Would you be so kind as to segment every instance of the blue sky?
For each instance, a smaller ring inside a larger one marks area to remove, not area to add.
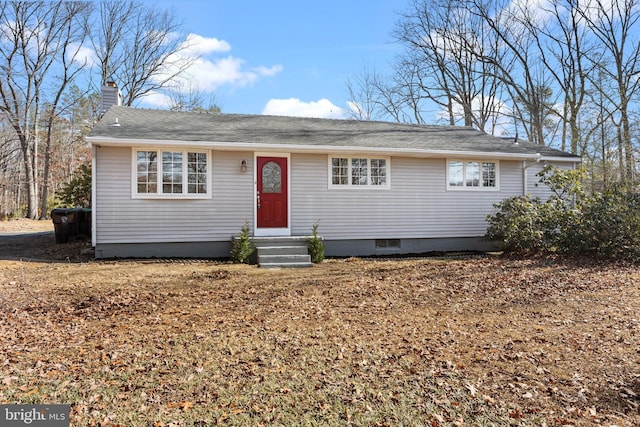
[[[174,9],[177,19],[182,20],[185,36],[190,35],[191,45],[198,45],[201,60],[193,67],[191,81],[204,91],[211,90],[216,94],[215,101],[225,113],[276,114],[339,118],[345,116],[348,104],[347,78],[356,76],[366,67],[385,73],[398,49],[392,40],[391,32],[401,10],[407,6],[403,2],[384,0],[355,1],[351,0],[328,0],[316,1],[284,0],[263,1],[257,0],[163,0],[152,2],[159,8]],[[160,101],[150,99],[143,103],[149,106]]]

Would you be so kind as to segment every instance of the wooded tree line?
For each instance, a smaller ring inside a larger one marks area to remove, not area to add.
[[[393,35],[403,47],[402,54],[394,61],[392,75],[382,75],[375,70],[366,68],[348,83],[357,118],[423,123],[437,121],[448,124],[472,126],[494,135],[527,140],[537,144],[553,146],[582,156],[594,190],[606,188],[614,183],[637,184],[639,169],[640,33],[640,0],[410,0],[409,6],[400,16]]]
[[[556,147],[582,155],[595,190],[620,182],[629,185],[638,183],[640,123],[638,108],[640,89],[640,0],[409,0],[404,12],[400,14],[392,37],[404,48],[393,65],[394,73],[385,76],[367,68],[347,84],[358,118],[423,123],[434,122],[472,126],[494,135],[510,137]],[[171,100],[171,109],[203,110],[204,97],[194,87],[186,92],[173,83],[196,59],[180,53],[189,49],[188,40],[178,36],[180,27],[173,14],[136,1],[0,1],[0,167],[0,216],[23,215],[31,218],[46,217],[58,188],[71,180],[74,169],[91,158],[83,138],[100,115],[99,88],[109,81],[116,81],[122,92],[124,105],[131,105],[152,91],[163,91]],[[208,110],[220,112],[215,105]]]
[[[47,216],[55,192],[70,180],[77,167],[90,161],[90,152],[83,139],[100,115],[100,87],[110,81],[118,82],[122,91],[124,104],[129,106],[151,91],[166,90],[181,102],[194,97],[187,96],[171,85],[174,77],[181,74],[195,60],[179,53],[190,46],[179,35],[179,26],[172,13],[134,1],[0,1],[0,122],[0,217],[16,215],[38,218]],[[176,100],[175,109],[185,108]]]

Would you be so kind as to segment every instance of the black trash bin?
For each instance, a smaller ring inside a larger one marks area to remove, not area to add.
[[[79,227],[78,234],[88,239],[91,239],[92,224],[92,220],[91,216],[92,212],[90,208],[79,208]]]
[[[71,208],[69,209],[63,208],[52,209],[51,215],[54,225],[56,243],[66,243],[75,238],[79,231],[79,224],[80,210],[76,208]]]

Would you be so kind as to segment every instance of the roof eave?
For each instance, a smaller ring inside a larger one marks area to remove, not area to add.
[[[459,158],[482,158],[502,160],[539,160],[573,162],[578,162],[580,158],[546,157],[538,153],[512,153],[497,151],[433,150],[427,149],[378,147],[362,146],[364,147],[331,145],[272,144],[258,143],[169,140],[120,138],[94,136],[85,138],[90,144],[98,146],[141,147],[178,147],[182,148],[187,145],[197,149],[215,149],[223,151],[265,151],[289,153],[320,153],[324,154],[339,153],[374,153],[380,155],[391,156],[445,158],[452,157]]]

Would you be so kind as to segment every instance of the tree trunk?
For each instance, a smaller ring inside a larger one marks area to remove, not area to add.
[[[25,174],[27,190],[27,218],[36,219],[38,215],[38,206],[37,187],[36,172],[34,169],[32,149],[26,143],[22,143],[22,148],[25,170]]]
[[[40,207],[41,205],[40,219],[43,220],[47,218],[48,210],[48,201],[50,181],[50,170],[51,148],[51,140],[49,136],[45,147],[44,160],[43,182],[42,187],[41,196],[41,200]]]

